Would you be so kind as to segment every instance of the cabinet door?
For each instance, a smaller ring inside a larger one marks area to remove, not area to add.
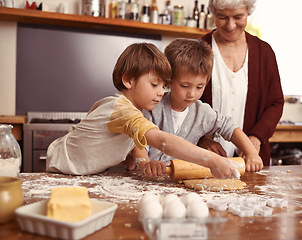
[[[46,162],[46,155],[47,151],[45,150],[34,150],[33,153],[33,167],[32,172],[45,172]]]

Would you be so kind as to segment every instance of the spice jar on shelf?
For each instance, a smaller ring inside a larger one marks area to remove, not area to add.
[[[20,171],[21,163],[21,151],[20,147],[18,143],[14,137],[11,131],[12,127],[12,125],[0,124],[0,176],[2,176],[17,177]]]
[[[172,19],[172,23],[173,25],[184,26],[184,9],[182,5],[178,5],[174,6]]]
[[[139,4],[136,2],[132,0],[128,0],[128,3],[126,5],[126,9],[125,18],[129,20],[139,20]]]

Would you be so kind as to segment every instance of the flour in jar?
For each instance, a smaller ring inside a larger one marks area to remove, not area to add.
[[[10,158],[4,159],[0,158],[0,176],[17,177],[20,170],[20,165],[21,161],[20,158]]]

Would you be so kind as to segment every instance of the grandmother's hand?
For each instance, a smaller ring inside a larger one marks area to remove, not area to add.
[[[205,136],[199,140],[199,141],[197,145],[202,148],[206,149],[215,153],[221,156],[226,157],[227,157],[227,153],[226,152],[221,145],[221,144],[215,141],[209,137]]]

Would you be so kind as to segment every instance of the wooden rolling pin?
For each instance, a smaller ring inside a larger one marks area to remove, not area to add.
[[[195,179],[212,178],[213,176],[211,173],[210,169],[193,163],[181,160],[175,159],[170,162],[172,162],[171,167],[167,167],[166,169],[166,173],[170,175],[171,179],[177,180],[190,179]],[[233,161],[237,162],[236,167],[240,174],[242,176],[245,172],[245,163],[243,158],[237,157],[233,157],[235,158],[228,158]]]

